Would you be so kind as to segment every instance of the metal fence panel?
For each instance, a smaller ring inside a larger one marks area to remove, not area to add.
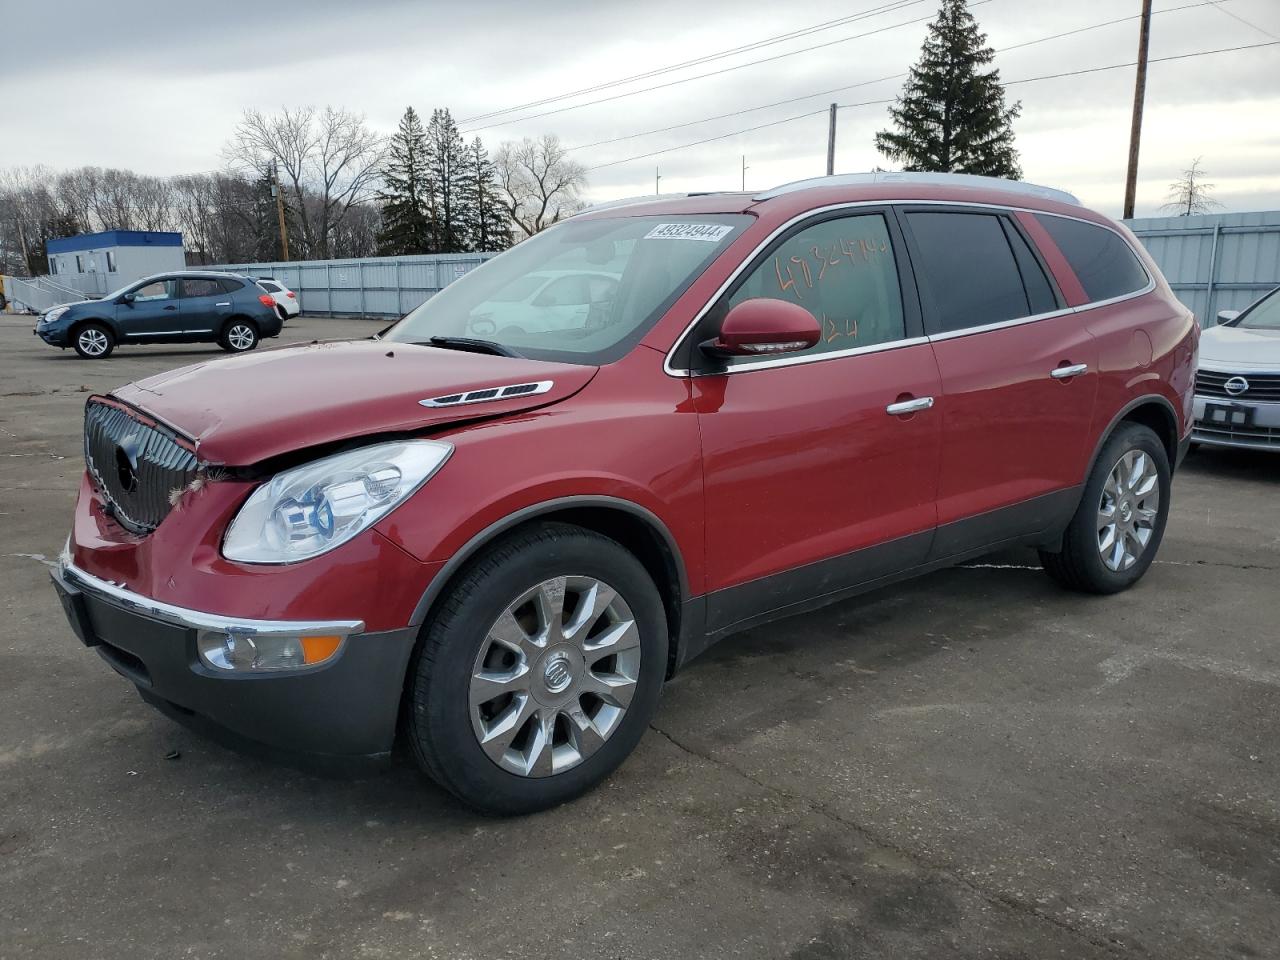
[[[1263,294],[1280,285],[1280,211],[1136,219],[1126,222],[1154,259],[1180,300],[1194,311],[1203,327],[1214,325],[1219,310],[1243,309]]]
[[[465,253],[319,261],[303,261],[220,265],[200,268],[234,272],[255,277],[273,277],[296,292],[303,313],[325,315],[352,315],[397,318],[413,309],[447,285],[495,255],[491,253]]]

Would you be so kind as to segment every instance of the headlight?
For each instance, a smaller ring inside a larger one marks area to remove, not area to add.
[[[224,540],[223,553],[230,560],[251,563],[279,564],[304,560],[332,550],[377,522],[416,490],[443,465],[453,450],[452,444],[438,441],[408,441],[376,444],[329,457],[278,474],[251,495],[233,521]]]
[[[54,322],[69,310],[67,306],[60,306],[51,309],[42,316],[41,323],[46,324],[50,324]]]

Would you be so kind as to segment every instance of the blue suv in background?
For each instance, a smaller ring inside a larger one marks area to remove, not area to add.
[[[83,357],[97,359],[108,357],[119,343],[174,343],[215,342],[229,352],[244,352],[255,348],[261,338],[278,336],[283,324],[273,298],[252,279],[230,273],[185,271],[146,277],[100,299],[53,307],[40,316],[34,332],[49,344],[64,348],[71,346]]]

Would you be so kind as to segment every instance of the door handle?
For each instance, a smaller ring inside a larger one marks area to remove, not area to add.
[[[886,408],[886,413],[893,416],[909,414],[929,409],[934,405],[934,397],[923,397],[889,404]]]
[[[1057,367],[1051,371],[1051,377],[1061,380],[1071,378],[1085,373],[1088,369],[1088,364],[1082,363]]]
[[[175,305],[169,305],[162,308],[166,311],[174,311],[179,308]]]

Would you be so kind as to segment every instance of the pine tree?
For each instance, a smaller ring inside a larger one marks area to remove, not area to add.
[[[436,252],[439,248],[437,244],[432,213],[434,193],[431,177],[431,151],[421,120],[411,106],[406,109],[390,145],[386,163],[381,174],[385,188],[377,194],[382,203],[383,228],[378,237],[380,254],[387,255]]]
[[[435,232],[438,251],[444,253],[461,252],[466,249],[466,227],[468,212],[466,208],[467,150],[449,110],[436,108],[428,124],[426,136],[429,175],[433,185]]]
[[[504,250],[511,245],[511,226],[508,214],[498,195],[496,170],[478,136],[467,148],[465,188],[463,194],[467,217],[466,232],[468,249],[487,252]]]
[[[1019,179],[1021,175],[1011,122],[1021,113],[1021,103],[1006,107],[998,70],[981,71],[994,60],[994,52],[986,42],[964,0],[943,0],[937,17],[930,26],[921,54],[890,113],[895,129],[876,133],[876,149],[909,171],[953,172]]]

